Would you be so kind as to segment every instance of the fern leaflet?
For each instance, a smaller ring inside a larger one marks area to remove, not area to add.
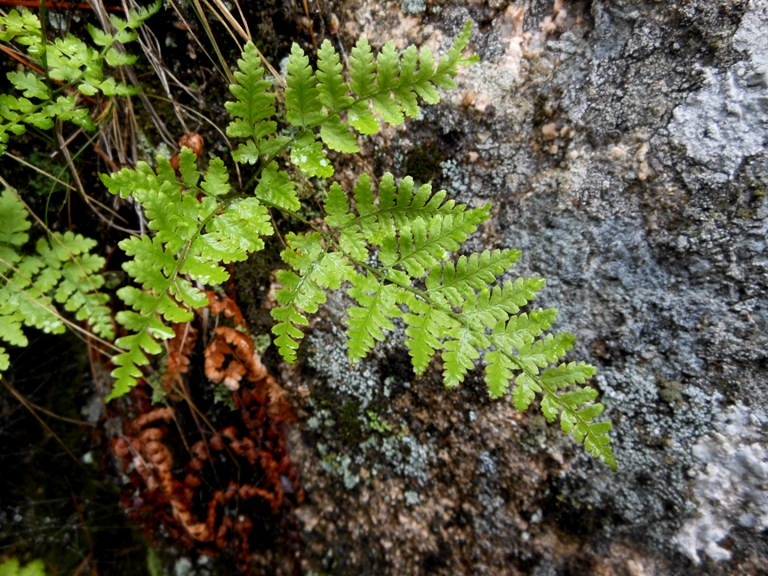
[[[230,91],[236,100],[226,102],[225,107],[234,120],[227,126],[227,136],[247,139],[245,143],[241,143],[233,153],[233,157],[237,162],[254,164],[259,162],[262,155],[276,155],[283,147],[288,139],[273,136],[277,129],[277,123],[272,119],[276,112],[275,103],[276,96],[271,90],[272,84],[264,79],[265,71],[256,47],[249,41],[244,48],[241,58],[237,61],[238,69],[234,74],[237,83],[230,86]]]
[[[348,310],[349,317],[347,321],[348,351],[349,358],[354,361],[365,357],[373,347],[376,341],[383,341],[385,337],[385,332],[393,329],[392,319],[400,316],[402,312],[398,306],[399,302],[403,299],[402,290],[396,286],[381,281],[372,274],[355,276],[352,281],[352,286],[349,290],[349,295],[357,301],[359,305]]]

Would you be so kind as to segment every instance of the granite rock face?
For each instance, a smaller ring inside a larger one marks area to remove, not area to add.
[[[768,457],[765,428],[768,402],[768,256],[766,252],[768,160],[768,0],[646,0],[500,1],[486,2],[348,2],[338,7],[346,39],[366,34],[373,45],[425,43],[440,51],[470,16],[478,25],[472,43],[483,60],[462,76],[459,91],[409,125],[367,145],[366,166],[432,181],[463,202],[494,202],[494,218],[471,247],[519,247],[525,254],[515,273],[548,279],[539,304],[561,309],[558,329],[573,332],[580,342],[573,356],[598,366],[596,384],[616,428],[614,438],[620,470],[614,475],[534,413],[519,415],[508,401],[489,402],[479,377],[455,391],[442,390],[437,374],[414,379],[399,332],[361,365],[349,366],[344,356],[341,317],[347,302],[333,298],[307,338],[301,368],[284,375],[301,408],[303,433],[293,440],[310,498],[298,515],[304,531],[306,571],[339,574],[756,574],[768,572]]]

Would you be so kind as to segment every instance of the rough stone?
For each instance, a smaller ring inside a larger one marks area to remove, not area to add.
[[[307,571],[341,574],[635,574],[714,575],[767,573],[764,407],[768,402],[768,260],[766,253],[768,172],[767,15],[766,0],[701,0],[659,2],[641,0],[527,1],[513,2],[442,2],[404,20],[397,4],[351,1],[342,6],[350,33],[367,35],[372,44],[419,42],[439,52],[470,16],[479,24],[472,41],[483,60],[461,76],[458,93],[368,148],[367,165],[402,176],[417,156],[436,187],[469,204],[495,203],[494,217],[468,248],[511,247],[525,252],[514,274],[543,276],[549,281],[537,304],[561,309],[557,327],[579,337],[573,356],[598,366],[595,382],[615,427],[614,438],[620,469],[614,475],[534,412],[519,415],[508,402],[489,402],[478,377],[454,391],[441,390],[437,370],[414,379],[399,331],[362,364],[350,366],[343,353],[342,318],[347,302],[335,297],[308,337],[306,363],[295,378],[311,391],[302,408],[315,425],[296,446],[310,497],[302,512]],[[339,424],[345,404],[357,405],[355,436]],[[367,411],[392,428],[387,435],[373,429]],[[330,454],[347,467],[331,463],[319,474],[319,462]],[[345,489],[349,473],[358,481]]]

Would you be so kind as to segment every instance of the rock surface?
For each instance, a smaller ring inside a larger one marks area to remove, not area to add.
[[[477,23],[472,45],[483,60],[461,76],[459,91],[404,128],[367,146],[367,167],[432,180],[462,202],[494,202],[495,216],[472,247],[513,247],[525,251],[516,273],[548,278],[539,304],[560,308],[559,329],[574,333],[580,342],[573,356],[598,366],[596,382],[613,423],[619,473],[610,473],[534,412],[519,415],[508,401],[489,402],[478,377],[453,392],[442,389],[437,374],[415,379],[398,332],[365,362],[351,367],[345,358],[342,331],[343,298],[331,299],[303,345],[304,363],[282,375],[302,417],[293,439],[295,461],[302,470],[308,500],[298,513],[303,532],[305,570],[311,574],[687,574],[765,574],[768,570],[768,453],[766,449],[768,386],[766,195],[768,188],[768,2],[764,0],[616,0],[445,2],[351,0],[337,6],[343,43],[364,34],[373,45],[419,43],[441,50],[469,17]]]

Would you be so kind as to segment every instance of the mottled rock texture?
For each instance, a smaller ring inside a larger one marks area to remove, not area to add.
[[[558,327],[579,336],[573,357],[590,361],[600,369],[596,381],[613,422],[619,473],[610,473],[535,413],[517,414],[509,401],[489,402],[478,376],[456,391],[442,390],[436,370],[416,380],[398,332],[362,365],[350,366],[344,356],[342,325],[344,297],[332,298],[303,346],[301,366],[284,374],[302,414],[301,433],[294,438],[296,460],[303,471],[308,500],[300,511],[306,572],[341,574],[681,574],[765,574],[768,570],[768,479],[765,423],[768,398],[766,208],[768,185],[768,2],[764,0],[615,0],[447,2],[352,1],[337,6],[346,48],[361,33],[376,46],[391,38],[400,46],[413,42],[443,49],[470,16],[478,24],[472,43],[483,60],[462,76],[460,90],[418,120],[367,145],[364,168],[429,179],[469,204],[493,201],[496,215],[471,247],[520,247],[525,255],[516,272],[549,279],[539,304],[561,309]]]

